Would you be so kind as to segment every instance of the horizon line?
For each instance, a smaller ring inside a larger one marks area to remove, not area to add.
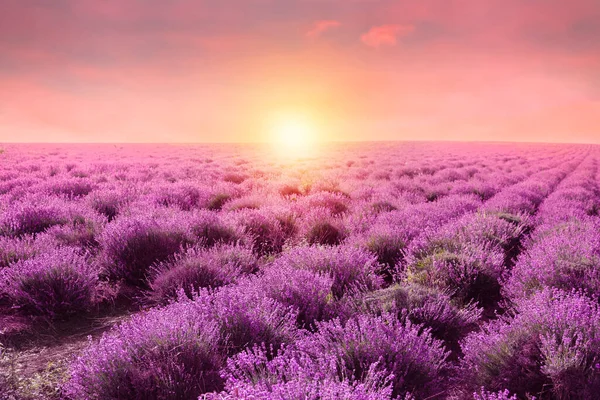
[[[530,144],[585,145],[600,145],[600,142],[569,142],[547,141],[525,141],[495,140],[491,141],[487,140],[455,140],[451,139],[431,140],[424,139],[418,140],[411,139],[407,140],[340,140],[318,141],[316,145],[323,144],[347,144],[370,143],[467,143],[498,144]],[[61,141],[57,142],[0,142],[0,145],[271,145],[273,142],[263,141],[215,142],[211,141],[201,142],[83,142],[74,141],[72,142]]]

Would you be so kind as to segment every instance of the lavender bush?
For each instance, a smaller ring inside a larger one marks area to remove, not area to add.
[[[0,234],[18,237],[28,234],[38,234],[53,226],[65,224],[71,220],[71,214],[69,204],[62,200],[53,198],[49,198],[48,200],[42,201],[31,200],[23,202],[12,203],[6,211],[5,209],[0,220]]]
[[[515,266],[504,287],[507,296],[513,299],[529,296],[545,287],[554,287],[568,290],[573,288],[584,289],[596,298],[600,297],[600,235],[600,221],[594,220],[572,220],[547,229],[536,235],[535,241],[530,244],[528,253],[523,254]]]
[[[103,253],[106,258],[106,269],[111,278],[122,279],[134,285],[145,285],[149,269],[153,263],[163,261],[181,250],[183,246],[191,243],[190,235],[184,221],[178,220],[178,216],[144,215],[133,217],[127,217],[123,216],[107,225],[100,239]]]
[[[169,260],[151,266],[149,285],[150,291],[148,296],[150,300],[156,303],[163,303],[177,298],[179,292],[182,288],[185,294],[189,297],[200,288],[215,288],[233,283],[240,277],[258,271],[258,261],[249,249],[239,246],[222,245],[208,249],[201,247],[193,247]]]
[[[418,285],[396,285],[366,294],[358,303],[358,310],[377,315],[385,313],[391,313],[401,320],[407,319],[414,324],[422,324],[429,329],[433,337],[444,340],[446,343],[454,345],[466,334],[476,328],[481,316],[481,310],[472,304],[460,305],[453,301],[450,293],[430,287]]]
[[[278,268],[290,267],[294,269],[302,269],[312,271],[332,277],[333,281],[331,290],[334,297],[339,298],[350,292],[367,291],[379,288],[383,281],[377,274],[378,267],[375,257],[366,252],[351,246],[339,246],[335,247],[323,246],[298,246],[285,253],[275,261],[273,267]]]
[[[530,298],[517,303],[514,318],[507,317],[487,323],[481,332],[472,333],[465,340],[462,345],[465,356],[462,362],[466,382],[494,391],[506,388],[519,396],[531,395],[540,396],[550,393],[556,398],[573,398],[592,399],[600,389],[600,376],[598,372],[598,360],[600,360],[600,309],[598,304],[579,292],[566,292],[555,289],[546,289],[537,293]]]
[[[417,243],[407,258],[406,281],[426,286],[432,286],[444,290],[452,291],[453,295],[465,302],[474,301],[485,303],[491,299],[497,298],[500,291],[500,278],[505,271],[504,263],[504,255],[499,251],[484,243],[472,243],[452,240],[448,241],[432,241],[423,246]]]
[[[280,355],[273,359],[268,358],[268,352],[264,346],[256,346],[229,359],[222,375],[226,380],[226,389],[224,393],[216,394],[205,398],[215,400],[226,396],[248,398],[291,399],[347,399],[366,400],[386,398],[390,398],[392,394],[390,375],[380,368],[380,363],[374,363],[361,381],[345,378],[340,379],[332,373],[332,366],[326,364],[322,365],[308,354],[291,348],[286,350]],[[406,396],[407,400],[411,398]]]
[[[216,322],[206,317],[198,307],[191,307],[184,303],[136,316],[107,333],[96,343],[91,343],[70,366],[70,379],[63,388],[67,398],[75,400],[107,399],[197,399],[200,394],[220,389],[223,384],[218,372],[225,361],[219,346],[219,330]]]
[[[266,295],[284,305],[289,306],[297,310],[297,324],[303,328],[312,329],[315,322],[333,316],[335,307],[332,289],[334,281],[332,276],[309,270],[297,269],[291,266],[278,264],[267,269],[257,282]]]
[[[66,247],[38,255],[26,260],[19,261],[0,271],[0,294],[8,298],[10,303],[24,313],[40,315],[53,319],[64,318],[79,313],[89,311],[94,307],[97,281],[97,271],[92,264],[89,258],[79,253],[77,249]]]
[[[430,336],[429,332],[408,322],[403,324],[391,315],[376,317],[358,315],[343,324],[338,320],[318,323],[318,332],[299,341],[295,346],[317,362],[319,367],[338,379],[363,382],[371,378],[373,369],[378,367],[392,375],[391,380],[393,395],[405,395],[410,393],[418,397],[425,397],[443,392],[445,388],[445,376],[450,365],[446,361],[448,354],[441,343]]]
[[[224,348],[227,354],[231,355],[258,344],[263,344],[272,351],[273,356],[283,344],[293,342],[298,334],[295,324],[297,313],[294,309],[265,296],[259,287],[248,281],[236,286],[224,287],[215,293],[209,300],[212,315],[217,322],[221,333],[220,345]]]

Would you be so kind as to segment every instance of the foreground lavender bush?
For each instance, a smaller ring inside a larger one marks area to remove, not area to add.
[[[168,207],[176,207],[180,209],[188,211],[202,206],[208,202],[208,194],[189,184],[169,184],[171,185],[159,187],[151,196],[152,201],[159,205],[162,205]]]
[[[408,250],[406,274],[406,280],[453,291],[454,295],[464,300],[475,300],[484,305],[491,305],[500,299],[500,281],[520,249],[520,243],[525,227],[525,218],[518,216],[508,221],[506,214],[490,213],[468,214],[433,231],[428,231],[412,242]]]
[[[352,246],[297,246],[285,253],[273,263],[273,268],[283,268],[287,266],[297,269],[305,269],[333,277],[332,294],[335,298],[340,298],[349,293],[373,290],[381,286],[382,280],[377,273],[378,267],[375,257],[369,253]]]
[[[0,219],[0,234],[19,237],[28,234],[38,234],[53,226],[65,224],[71,220],[73,212],[71,207],[63,200],[55,198],[49,198],[47,199],[33,199],[12,203],[6,211],[5,209]]]
[[[183,289],[186,295],[191,299],[192,293],[201,288],[215,288],[235,282],[241,276],[254,272],[258,269],[258,261],[249,249],[240,246],[222,245],[208,249],[197,247],[192,248],[170,260],[165,261],[151,267],[151,277],[149,281],[149,299],[157,303],[164,303],[177,297],[179,290]]]
[[[249,286],[244,290],[224,288],[213,295],[203,290],[193,301],[183,298],[180,302],[136,316],[107,333],[96,343],[91,343],[70,367],[70,379],[63,388],[70,399],[194,399],[203,393],[220,390],[224,385],[219,372],[224,363],[226,354],[234,354],[258,344],[270,349],[269,356],[273,358],[283,343],[292,343],[297,333],[293,323],[296,316],[292,311],[267,298]],[[247,307],[250,303],[256,307]]]
[[[82,255],[75,248],[60,248],[56,250],[41,254],[27,260],[17,262],[0,271],[0,294],[8,298],[10,303],[24,313],[40,315],[53,319],[66,317],[79,313],[89,311],[94,306],[97,281],[97,272],[86,256]]]
[[[61,245],[85,248],[96,248],[99,244],[99,238],[107,221],[101,216],[91,216],[87,218],[76,218],[71,222],[66,224],[53,226],[47,229],[43,234],[53,237],[56,242]]]
[[[345,237],[345,235],[340,227],[334,221],[317,221],[311,226],[306,235],[306,238],[309,244],[314,245],[327,245],[332,246],[340,244]]]
[[[61,196],[72,199],[85,196],[94,190],[95,186],[93,182],[86,178],[72,178],[62,177],[60,178],[55,178],[43,184],[41,190],[51,194]]]
[[[300,236],[311,245],[322,245],[333,246],[341,244],[347,236],[347,231],[343,225],[339,218],[334,218],[326,208],[320,207],[303,211],[307,214],[303,218],[300,230],[301,232]]]
[[[435,236],[438,240],[443,238],[448,239],[458,239],[462,241],[474,243],[486,243],[491,247],[500,249],[507,255],[506,262],[510,261],[509,258],[519,244],[519,240],[527,229],[528,219],[526,215],[499,213],[476,213],[474,214],[469,214],[444,226]]]
[[[407,244],[410,242],[410,237],[404,226],[400,225],[381,223],[370,228],[367,232],[356,239],[358,245],[376,255],[378,262],[382,265],[381,274],[389,284],[397,278],[401,269],[401,262],[405,258]]]
[[[574,219],[550,228],[540,230],[533,239],[528,252],[522,255],[516,264],[504,287],[504,291],[509,298],[516,299],[529,296],[545,287],[553,287],[565,289],[584,289],[597,298],[600,298],[600,234],[600,222],[592,219],[584,220]]]
[[[347,212],[348,210],[348,201],[347,197],[340,193],[322,192],[318,192],[302,198],[302,204],[305,204],[306,209],[313,209],[320,208],[325,210],[333,216],[338,216]]]
[[[69,399],[78,400],[141,399],[197,399],[200,394],[220,389],[223,384],[218,372],[225,361],[219,347],[219,330],[216,322],[206,317],[200,308],[183,303],[135,316],[128,322],[122,324],[103,336],[97,343],[91,343],[70,366],[70,380],[64,385],[63,389]]]
[[[270,212],[261,210],[242,210],[237,214],[237,218],[252,246],[253,250],[258,256],[262,256],[274,254],[281,252],[285,243],[288,238],[288,234],[289,230],[283,225],[281,220],[274,214]]]
[[[452,292],[454,296],[465,302],[476,301],[484,304],[499,298],[500,286],[499,280],[505,271],[504,258],[502,252],[484,243],[472,243],[456,240],[428,241],[424,244],[416,243],[407,259],[406,276],[406,282],[435,287]]]
[[[338,320],[318,323],[318,332],[298,341],[295,347],[315,361],[319,369],[327,371],[330,377],[338,379],[363,382],[372,376],[373,368],[380,368],[391,376],[392,391],[394,396],[412,394],[419,399],[445,391],[446,376],[449,366],[446,360],[448,355],[441,342],[432,338],[429,331],[408,322],[402,324],[392,315],[387,314],[380,317],[358,315],[343,324]]]
[[[260,288],[251,281],[247,281],[235,286],[223,287],[211,297],[201,295],[196,301],[201,303],[208,301],[212,316],[218,323],[221,334],[220,345],[224,348],[228,355],[234,354],[258,344],[265,344],[273,356],[283,344],[293,342],[299,334],[295,326],[295,322],[297,318],[297,313],[293,308],[285,306],[270,298],[266,297]]]
[[[380,290],[365,294],[358,304],[357,311],[366,312],[377,315],[388,313],[395,315],[399,320],[407,319],[414,324],[422,324],[429,328],[432,336],[454,345],[466,334],[476,328],[481,315],[481,310],[472,304],[461,307],[453,302],[450,294],[431,287],[403,284],[405,285],[396,285]]]
[[[298,311],[297,320],[298,327],[312,329],[315,322],[329,317],[334,314],[335,307],[332,290],[334,281],[332,277],[315,271],[296,269],[291,266],[279,264],[267,269],[257,283],[267,296],[276,300],[283,305],[290,306]]]
[[[7,267],[16,262],[16,261],[28,259],[38,254],[49,250],[56,246],[55,240],[47,236],[32,237],[32,234],[18,238],[6,237],[0,237],[0,269]]]
[[[124,205],[130,198],[131,194],[127,194],[116,190],[106,191],[96,191],[91,193],[87,198],[87,200],[93,210],[107,217],[108,221],[111,221],[117,217]]]
[[[519,396],[537,395],[550,392],[556,398],[594,399],[600,389],[600,375],[598,370],[600,357],[600,305],[578,292],[568,293],[557,289],[544,289],[530,298],[518,301],[514,318],[507,317],[487,323],[481,332],[471,333],[461,345],[465,356],[462,362],[464,381],[475,391],[479,386],[492,391],[507,389]]]
[[[194,240],[207,247],[211,247],[218,244],[233,244],[240,241],[242,235],[241,228],[222,220],[216,213],[203,211],[189,214],[185,214],[186,221],[180,221],[180,224],[188,226]]]
[[[264,346],[250,349],[228,359],[223,375],[226,380],[226,392],[205,397],[211,400],[221,399],[223,395],[238,398],[313,400],[332,400],[341,398],[351,400],[373,400],[390,398],[392,394],[392,389],[389,375],[379,367],[379,363],[374,363],[361,381],[353,380],[346,378],[340,379],[331,373],[330,366],[321,365],[305,353],[294,349],[287,349],[280,355],[273,359],[269,359],[267,351]],[[412,399],[406,395],[406,400]]]
[[[122,217],[108,224],[100,239],[100,243],[106,259],[106,268],[108,275],[114,279],[122,279],[133,285],[145,286],[149,268],[153,263],[163,261],[181,250],[184,245],[191,243],[191,239],[186,228],[185,221],[179,220],[173,216],[157,215],[142,215],[134,217]]]

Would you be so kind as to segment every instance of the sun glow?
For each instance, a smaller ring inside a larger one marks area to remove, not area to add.
[[[319,136],[319,130],[317,125],[313,119],[306,115],[288,113],[278,115],[272,119],[269,129],[271,138],[270,141],[277,155],[282,158],[287,159],[294,159],[311,156],[315,153]]]

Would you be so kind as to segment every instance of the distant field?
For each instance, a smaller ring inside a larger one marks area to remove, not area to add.
[[[292,159],[255,145],[3,145],[0,157],[0,399],[418,399],[599,399],[600,388],[600,147],[588,145],[394,142],[382,143],[329,144],[312,157]]]

